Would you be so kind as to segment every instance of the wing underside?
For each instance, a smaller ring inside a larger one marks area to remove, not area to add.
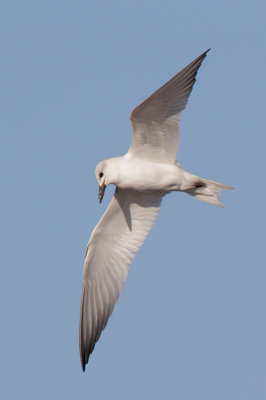
[[[159,211],[162,198],[164,194],[163,192],[147,194],[140,193],[133,190],[123,190],[117,188],[114,196],[109,206],[101,220],[92,233],[87,249],[84,268],[80,323],[80,352],[82,367],[85,371],[85,366],[103,329],[104,329],[121,292],[128,273],[129,266],[134,256],[137,252],[148,234],[154,222]]]

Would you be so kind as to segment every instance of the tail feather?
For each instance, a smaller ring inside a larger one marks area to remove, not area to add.
[[[221,190],[230,190],[235,189],[231,186],[230,186],[214,181],[204,178],[200,178],[200,181],[195,188],[191,189],[187,192],[191,195],[197,198],[202,201],[215,205],[220,207],[225,208],[225,207],[219,200]]]

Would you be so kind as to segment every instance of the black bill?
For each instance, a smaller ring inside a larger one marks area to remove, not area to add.
[[[99,196],[99,202],[101,203],[103,198],[106,186],[105,184],[101,184],[103,185],[99,186],[99,193],[98,198]]]

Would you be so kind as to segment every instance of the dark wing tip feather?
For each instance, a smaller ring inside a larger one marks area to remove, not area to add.
[[[83,327],[84,321],[83,317],[84,309],[84,299],[85,295],[84,292],[84,288],[83,286],[81,303],[80,316],[80,321],[79,338],[79,342],[80,356],[81,364],[83,372],[85,372],[86,364],[88,363],[89,355],[91,353],[88,353],[87,348],[86,339],[84,336],[84,331]]]
[[[83,372],[85,372],[86,364],[88,363],[90,355],[91,354],[93,349],[91,350],[90,351],[90,346],[88,346],[88,344],[83,341],[85,340],[81,340],[80,345],[80,356],[81,364]]]
[[[91,298],[88,300],[88,289],[87,285],[83,285],[82,294],[80,314],[79,340],[80,359],[83,372],[85,372],[86,365],[89,361],[90,356],[92,353],[99,338],[107,323],[109,317],[113,310],[114,305],[109,307],[107,315],[107,318],[103,319],[101,323],[94,319],[92,315],[89,316],[88,304],[92,302]],[[93,300],[97,303],[96,299]]]

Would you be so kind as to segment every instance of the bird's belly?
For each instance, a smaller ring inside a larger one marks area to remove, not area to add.
[[[118,186],[122,188],[128,188],[142,191],[165,190],[163,191],[177,190],[181,187],[182,183],[182,169],[176,165],[164,164],[147,163],[143,162],[138,162],[134,161],[134,163],[128,163],[126,167],[121,172],[121,176],[120,181]]]

